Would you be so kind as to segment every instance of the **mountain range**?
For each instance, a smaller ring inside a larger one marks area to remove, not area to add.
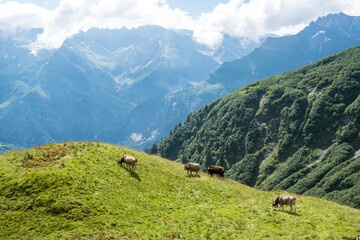
[[[341,13],[339,14],[331,14],[325,17],[321,17],[315,21],[310,23],[304,30],[295,35],[276,38],[272,37],[267,38],[262,45],[255,49],[249,54],[242,58],[231,62],[226,62],[219,67],[215,72],[210,74],[206,79],[192,88],[185,89],[168,94],[161,99],[154,99],[152,103],[146,102],[143,107],[139,106],[133,110],[134,123],[130,122],[128,128],[133,132],[146,133],[145,136],[150,136],[153,131],[157,130],[161,133],[156,140],[159,141],[162,137],[167,135],[172,128],[185,120],[188,114],[198,110],[206,104],[216,100],[234,91],[239,88],[248,84],[267,77],[280,74],[286,71],[294,70],[298,68],[314,62],[332,54],[345,50],[350,47],[356,46],[360,44],[360,17],[352,17]],[[143,108],[151,109],[152,105],[155,111],[149,111],[145,118],[148,124],[142,128],[134,128],[140,116],[145,117],[142,113]],[[137,149],[143,142],[135,142],[130,139],[127,144]],[[158,122],[163,123],[159,128]]]
[[[147,26],[134,29],[91,29],[86,32],[82,32],[65,41],[61,48],[49,51],[43,50],[36,55],[32,54],[26,47],[43,30],[34,29],[14,34],[0,32],[1,47],[0,52],[1,59],[0,68],[0,141],[6,144],[12,144],[26,147],[45,143],[87,139],[115,143],[139,149],[145,149],[168,134],[173,127],[184,120],[188,114],[244,85],[266,77],[297,68],[329,55],[359,44],[359,18],[337,13],[318,19],[297,35],[278,38],[270,37],[257,43],[225,36],[223,44],[215,50],[195,42],[190,31],[167,29],[155,26]]]
[[[238,39],[227,38],[224,43],[232,47],[230,52],[222,46],[215,52],[208,48],[193,41],[191,32],[178,30],[169,30],[155,26],[146,26],[133,29],[91,29],[86,32],[82,32],[67,40],[60,49],[48,51],[43,49],[36,55],[32,54],[26,47],[43,30],[37,29],[10,34],[1,31],[2,48],[0,54],[2,58],[0,69],[1,76],[0,109],[0,140],[5,143],[26,146],[71,140],[94,139],[97,134],[113,124],[118,115],[127,114],[136,106],[149,100],[179,89],[191,87],[217,68],[222,61],[240,58],[241,54],[249,50],[235,43]],[[117,142],[122,136],[116,136],[110,142]]]

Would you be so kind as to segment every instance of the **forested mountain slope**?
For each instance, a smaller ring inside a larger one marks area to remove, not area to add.
[[[226,176],[246,184],[267,190],[282,189],[297,193],[319,196],[355,207],[360,207],[360,57],[360,47],[356,47],[328,57],[313,64],[250,84],[204,107],[188,117],[184,124],[178,127],[158,145],[161,156],[184,162],[200,162],[203,170],[210,164],[224,165],[227,169]]]

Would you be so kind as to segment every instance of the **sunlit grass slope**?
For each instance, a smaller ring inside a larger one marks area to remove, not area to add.
[[[360,231],[360,210],[319,199],[297,195],[297,213],[282,212],[272,210],[271,201],[281,192],[267,192],[256,190],[231,180],[224,180],[201,173],[199,177],[188,177],[181,164],[120,147],[100,143],[81,142],[75,143],[51,144],[21,151],[9,152],[0,156],[0,239],[353,239]],[[126,154],[134,155],[139,161],[139,165],[134,173],[118,165],[116,160]]]

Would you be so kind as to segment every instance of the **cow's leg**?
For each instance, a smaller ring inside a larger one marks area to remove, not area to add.
[[[294,203],[294,213],[296,213],[296,203]]]
[[[290,212],[292,212],[292,204],[290,204]]]

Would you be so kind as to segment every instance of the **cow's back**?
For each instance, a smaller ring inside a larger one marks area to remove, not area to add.
[[[124,158],[125,162],[137,162],[137,159],[134,157],[129,155],[125,155]]]
[[[225,172],[225,168],[220,166],[211,165],[208,167],[208,171],[211,172],[218,174],[223,174]]]
[[[296,198],[290,195],[280,195],[279,198],[279,203],[282,204],[291,205],[289,204],[294,204],[296,200]]]
[[[194,171],[199,171],[200,167],[200,164],[196,163],[188,163],[188,166],[189,170]]]

